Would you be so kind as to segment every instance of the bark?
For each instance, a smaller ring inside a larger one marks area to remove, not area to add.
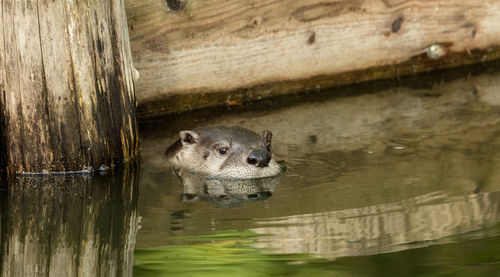
[[[75,1],[66,0],[44,1],[10,1],[0,0],[0,102],[3,131],[3,140],[9,172],[75,171],[107,165],[112,166],[136,157],[138,149],[137,124],[135,118],[135,99],[132,75],[133,71],[128,32],[123,0],[101,1],[97,0]]]

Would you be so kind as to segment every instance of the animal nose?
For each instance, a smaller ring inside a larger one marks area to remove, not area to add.
[[[247,158],[247,162],[258,167],[265,167],[269,164],[271,157],[269,152],[265,150],[258,149],[251,151]]]

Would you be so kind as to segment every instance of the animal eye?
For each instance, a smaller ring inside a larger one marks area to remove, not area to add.
[[[222,147],[218,148],[218,150],[219,154],[224,155],[228,153],[228,148],[226,147]]]

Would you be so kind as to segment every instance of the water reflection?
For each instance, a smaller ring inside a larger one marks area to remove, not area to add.
[[[185,202],[190,202],[199,200],[221,206],[233,206],[242,202],[264,200],[272,196],[276,186],[279,182],[280,176],[252,179],[230,179],[208,178],[202,175],[193,173],[184,169],[179,169],[176,173],[182,181],[183,187],[183,191],[180,198]]]
[[[475,231],[479,231],[495,222],[500,222],[500,192],[495,192],[451,197],[442,191],[419,196],[398,202],[337,211],[272,218],[256,219],[256,225],[267,226],[253,228],[252,231],[262,234],[280,234],[280,237],[271,237],[259,241],[258,246],[268,249],[275,253],[316,253],[325,258],[333,258],[345,256],[361,256],[388,252],[392,252],[431,245],[438,242],[443,243],[442,239]]]
[[[170,128],[159,128],[156,122],[154,131],[143,133],[143,173],[141,181],[141,204],[139,211],[144,218],[137,242],[140,249],[169,245],[183,245],[179,237],[211,234],[215,231],[247,230],[272,236],[255,238],[256,244],[265,253],[275,257],[297,253],[311,253],[320,257],[337,260],[341,257],[358,257],[392,252],[394,258],[392,266],[397,266],[398,253],[426,253],[413,248],[452,241],[465,244],[470,238],[465,235],[474,231],[478,238],[500,237],[499,228],[492,234],[483,231],[485,227],[500,222],[500,96],[500,70],[442,82],[439,76],[433,80],[417,80],[413,83],[396,83],[375,93],[339,98],[321,97],[267,111],[248,111],[216,116],[199,114],[174,117],[164,123]],[[286,161],[287,171],[273,191],[273,196],[262,201],[246,202],[223,209],[197,201],[183,202],[179,197],[187,188],[178,185],[177,177],[167,172],[159,153],[176,138],[175,130],[195,128],[204,125],[238,125],[253,129],[268,129],[273,131],[274,149],[278,157]]]
[[[138,223],[137,211],[137,189],[138,169],[128,168],[122,172],[116,172],[101,176],[78,175],[51,177],[19,177],[10,183],[1,194],[0,255],[1,260],[0,269],[2,276],[132,276],[133,254]]]

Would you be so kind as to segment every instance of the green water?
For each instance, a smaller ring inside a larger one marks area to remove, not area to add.
[[[494,226],[490,231],[497,236],[479,239],[458,240],[453,243],[449,242],[437,245],[396,252],[356,257],[342,257],[332,261],[315,257],[310,254],[266,254],[264,249],[252,247],[252,238],[254,234],[247,232],[228,231],[209,236],[202,236],[212,242],[192,245],[170,245],[162,247],[146,249],[139,249],[135,251],[135,276],[499,276],[500,256],[499,248],[500,244],[500,226]]]

